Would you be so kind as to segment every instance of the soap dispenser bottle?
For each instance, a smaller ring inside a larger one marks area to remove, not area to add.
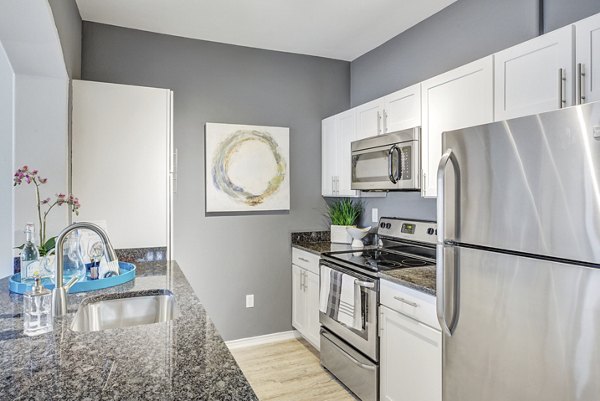
[[[49,332],[53,330],[52,310],[52,296],[50,291],[42,286],[41,280],[40,276],[36,276],[34,285],[31,291],[24,293],[24,335],[33,336]]]

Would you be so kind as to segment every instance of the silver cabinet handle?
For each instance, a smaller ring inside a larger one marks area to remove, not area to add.
[[[427,192],[427,177],[425,171],[423,171],[422,174],[423,179],[422,186],[422,196],[425,196]]]
[[[383,111],[383,133],[387,133],[388,132],[387,123],[387,113],[385,109]]]
[[[577,67],[577,84],[578,96],[578,100],[577,104],[584,104],[586,99],[585,92],[585,84],[584,79],[586,74],[585,73],[585,68],[583,64],[578,62]]]
[[[566,81],[565,70],[562,68],[560,68],[559,71],[559,109],[564,108],[566,105],[566,100],[565,96],[566,90]]]
[[[453,303],[455,315],[450,324],[447,324],[445,290],[446,281],[445,268],[445,232],[446,216],[444,204],[445,204],[445,174],[448,163],[452,163],[453,167],[455,183],[454,196],[454,214],[453,219],[454,235],[454,239],[458,239],[459,235],[460,213],[460,172],[458,163],[455,155],[451,149],[448,149],[441,158],[437,172],[438,194],[437,206],[438,228],[436,289],[437,293],[436,311],[441,328],[447,335],[451,336],[457,320],[458,300],[458,294],[455,289]],[[453,288],[457,289],[458,283],[455,273],[453,276]]]
[[[380,129],[381,123],[381,114],[378,110],[377,113],[377,134],[379,135],[381,132],[381,127]]]
[[[410,301],[403,298],[402,297],[394,296],[393,298],[398,301],[399,301],[408,305],[416,308],[420,306],[415,302]]]
[[[356,279],[354,282],[355,285],[366,288],[375,288],[375,284],[374,282],[364,281]]]
[[[307,263],[309,263],[309,260],[306,259],[302,257],[299,257],[299,260],[303,261]]]

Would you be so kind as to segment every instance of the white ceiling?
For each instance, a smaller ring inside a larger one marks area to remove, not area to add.
[[[351,61],[448,6],[457,0],[149,0],[76,0],[83,20],[185,37],[266,49],[319,56]]]

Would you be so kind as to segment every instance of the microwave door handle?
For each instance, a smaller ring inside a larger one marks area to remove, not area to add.
[[[396,184],[397,180],[393,173],[393,155],[394,151],[398,149],[396,145],[394,145],[389,149],[388,154],[388,177],[390,181],[394,184]]]

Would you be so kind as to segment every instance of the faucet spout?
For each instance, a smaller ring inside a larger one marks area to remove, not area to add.
[[[76,278],[71,279],[67,284],[63,284],[64,276],[64,243],[68,235],[73,231],[79,229],[86,229],[95,232],[100,238],[104,245],[106,258],[110,262],[118,260],[116,254],[105,231],[100,227],[92,223],[84,222],[78,222],[70,225],[63,230],[56,239],[56,269],[55,280],[56,284],[52,294],[52,304],[54,316],[56,317],[65,316],[67,309],[67,292],[76,281]]]

